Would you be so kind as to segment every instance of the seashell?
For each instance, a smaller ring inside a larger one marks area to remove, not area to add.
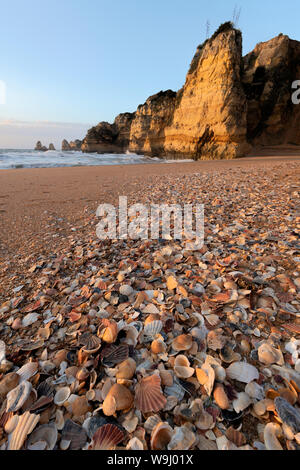
[[[56,427],[59,431],[63,429],[65,424],[64,415],[61,409],[57,409],[56,411],[55,418],[55,423]]]
[[[152,322],[147,324],[144,328],[144,335],[151,337],[155,337],[156,335],[160,333],[163,327],[163,323],[159,320],[156,320]]]
[[[151,323],[155,321],[160,320],[160,315],[158,314],[150,314],[146,319],[144,323],[144,326],[146,326]]]
[[[139,451],[143,451],[144,449],[144,445],[141,440],[136,437],[133,437],[128,443],[126,447],[126,450]]]
[[[83,428],[72,421],[72,420],[68,419],[65,423],[65,425],[62,431],[61,441],[68,441],[71,443],[65,448],[70,448],[70,450],[80,450],[83,448],[87,441],[87,436],[86,432]]]
[[[106,416],[110,416],[114,415],[118,411],[124,411],[130,409],[133,403],[133,396],[129,390],[125,386],[118,384],[114,384],[109,391],[104,401],[103,406],[103,412]]]
[[[30,382],[25,381],[21,383],[17,386],[17,387],[10,391],[7,396],[7,401],[6,412],[14,412],[19,410],[24,404],[27,400],[31,392],[32,388],[32,386]]]
[[[77,380],[80,382],[87,380],[87,379],[89,376],[89,372],[87,368],[86,367],[82,367],[77,371],[76,376]]]
[[[93,436],[91,446],[91,450],[114,450],[118,444],[124,440],[125,436],[124,432],[117,426],[113,424],[106,424],[97,429],[97,430]]]
[[[126,284],[121,286],[120,285],[119,293],[122,295],[129,297],[133,294],[134,291],[132,287]]]
[[[257,369],[253,366],[245,362],[235,362],[228,367],[226,371],[227,376],[231,379],[237,380],[240,382],[247,383],[247,384],[259,378],[259,374]]]
[[[186,356],[180,355],[176,357],[174,365],[174,370],[177,377],[186,379],[192,377],[195,371],[194,369],[190,367],[190,363]]]
[[[84,425],[84,429],[85,428],[89,438],[92,439],[97,430],[106,424],[115,424],[109,422],[108,418],[105,418],[98,415],[94,415],[88,419],[88,422],[86,428]]]
[[[143,378],[140,383],[137,384],[135,391],[135,406],[143,413],[157,412],[163,409],[166,404],[167,400],[162,393],[161,388],[161,380],[159,376],[154,374],[154,375]]]
[[[167,279],[167,286],[168,290],[172,291],[173,290],[177,288],[178,284],[178,283],[175,277],[173,276],[169,276]]]
[[[112,344],[112,345],[105,346],[105,348],[101,351],[101,355],[102,362],[105,366],[110,367],[112,367],[116,365],[121,363],[127,359],[129,355],[129,348],[127,344],[123,344],[118,346]]]
[[[208,430],[214,428],[215,425],[213,416],[204,409],[202,400],[200,399],[195,399],[192,403],[190,407],[191,412],[193,417],[194,415],[196,420],[195,425],[198,429],[203,430]]]
[[[166,450],[168,445],[170,442],[172,438],[172,436],[174,432],[170,425],[168,423],[160,422],[160,423],[156,425],[151,434],[151,450]]]
[[[139,418],[133,413],[131,412],[127,415],[126,415],[124,420],[122,421],[122,425],[127,432],[131,434],[132,433],[135,431],[139,422]]]
[[[222,409],[228,409],[230,405],[229,402],[228,398],[225,392],[224,388],[222,384],[217,384],[215,387],[213,394],[214,399],[218,406]]]
[[[101,340],[97,336],[88,334],[84,339],[81,339],[81,344],[83,344],[83,346],[82,351],[88,355],[90,355],[94,354],[100,349],[101,345]]]
[[[19,383],[20,377],[19,375],[13,372],[4,376],[0,383],[0,399],[4,399],[8,393],[17,387]]]
[[[48,424],[42,425],[37,428],[33,432],[30,436],[27,442],[27,449],[31,449],[33,445],[39,442],[43,442],[43,450],[53,450],[56,444],[58,435],[56,425],[51,423],[52,424]]]
[[[173,384],[173,376],[171,372],[166,370],[161,370],[160,373],[161,382],[163,386],[166,386],[171,387]]]
[[[223,362],[230,364],[233,362],[240,361],[241,357],[239,354],[235,353],[231,347],[228,344],[224,346],[220,353],[220,357]]]
[[[276,451],[283,450],[283,449],[278,439],[278,437],[281,433],[281,429],[279,425],[275,423],[269,423],[265,426],[264,433],[264,440],[266,449]]]
[[[67,357],[67,350],[65,350],[63,349],[56,352],[52,360],[52,362],[57,366],[55,367],[59,367],[61,363],[65,361]]]
[[[209,332],[207,336],[207,344],[208,348],[213,350],[214,351],[220,350],[224,348],[226,342],[226,338],[221,335],[221,333],[218,333],[218,330],[213,330]]]
[[[212,366],[207,362],[207,361],[203,364],[201,369],[196,369],[196,375],[198,380],[201,385],[203,385],[208,395],[210,397],[213,389],[215,378],[215,372]]]
[[[6,423],[4,427],[4,429],[7,434],[11,434],[15,429],[17,425],[19,420],[19,416],[17,415],[13,415]]]
[[[161,354],[165,352],[166,352],[166,345],[162,339],[157,339],[153,341],[151,345],[151,350],[153,354]]]
[[[173,340],[172,345],[173,350],[178,352],[183,351],[187,351],[192,348],[193,343],[193,339],[192,335],[182,335],[178,336]]]
[[[40,419],[40,415],[31,414],[27,411],[19,417],[18,422],[12,434],[10,434],[9,439],[8,446],[8,450],[20,450],[22,447],[28,435],[33,431]]]
[[[114,320],[102,319],[100,326],[99,326],[97,335],[100,338],[105,342],[110,344],[115,342],[117,338],[118,334],[118,326],[116,322]]]
[[[81,397],[77,397],[72,404],[72,412],[73,416],[78,417],[86,414],[91,409],[85,396],[79,396]]]
[[[281,351],[274,348],[268,343],[263,343],[258,349],[258,357],[260,362],[266,365],[276,364],[280,365],[284,365],[284,359]]]
[[[300,411],[291,405],[288,401],[281,397],[277,397],[274,401],[276,411],[281,421],[292,429],[296,435],[300,431]]]
[[[59,406],[61,406],[67,401],[70,396],[71,392],[69,387],[61,387],[56,393],[54,399],[54,403]]]
[[[249,397],[253,398],[257,400],[263,400],[265,396],[264,390],[262,386],[255,382],[251,382],[246,386],[245,391],[249,396]]]
[[[23,327],[27,327],[33,324],[38,321],[39,317],[39,314],[35,313],[30,313],[24,317],[22,321],[22,325]]]
[[[37,373],[38,367],[38,363],[33,362],[29,362],[20,368],[17,372],[17,373],[20,377],[20,382],[27,381]]]
[[[47,380],[40,383],[37,389],[38,397],[42,397],[43,396],[48,397],[52,397],[54,393],[54,388]]]
[[[128,358],[123,362],[116,367],[116,378],[119,379],[125,379],[129,380],[132,379],[135,373],[136,369],[136,363],[132,358]]]
[[[240,412],[245,410],[246,409],[252,404],[252,400],[251,399],[247,393],[243,392],[240,393],[239,392],[237,397],[233,402],[233,407],[236,413],[240,413]]]
[[[162,422],[161,418],[157,415],[151,415],[145,422],[144,427],[147,433],[150,434],[151,434],[153,430],[158,424]]]
[[[292,389],[283,388],[278,390],[280,396],[283,398],[292,405],[292,406],[296,404],[298,400],[298,396],[297,392],[290,390]]]
[[[188,450],[193,446],[196,441],[196,435],[186,427],[182,426],[183,427],[179,427],[175,428],[175,431],[169,444],[168,445],[168,450]]]
[[[226,432],[226,436],[228,440],[234,443],[237,447],[242,447],[240,446],[246,445],[246,439],[243,433],[240,432],[235,429],[231,426]]]

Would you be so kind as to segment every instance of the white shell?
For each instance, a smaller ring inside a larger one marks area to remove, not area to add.
[[[263,400],[265,397],[265,395],[263,387],[261,386],[256,382],[251,382],[246,386],[245,391],[250,397],[255,399],[258,400]]]
[[[20,368],[17,372],[18,375],[20,375],[20,382],[26,381],[32,377],[37,373],[38,367],[38,363],[30,362]]]
[[[263,343],[258,349],[258,357],[260,362],[266,365],[270,365],[275,363],[279,365],[284,365],[284,359],[281,351],[274,348],[268,343]]]
[[[245,362],[236,362],[232,364],[231,364],[226,370],[227,377],[247,384],[259,378],[259,374],[257,369],[253,366]]]
[[[185,390],[179,385],[175,383],[173,385],[169,387],[165,387],[164,391],[167,396],[172,396],[176,397],[180,402],[182,400],[185,394]]]
[[[283,450],[283,449],[277,437],[280,435],[281,428],[280,428],[279,424],[275,423],[268,423],[265,427],[264,432],[264,436],[265,446],[267,450],[278,450],[276,451]]]
[[[175,431],[169,444],[168,445],[168,450],[188,450],[192,447],[196,440],[196,435],[186,427],[182,426],[183,427],[177,427],[176,426]]]
[[[177,377],[185,379],[192,377],[195,371],[194,369],[190,367],[190,363],[186,356],[182,355],[178,355],[175,360],[174,366],[174,370]]]
[[[0,341],[0,364],[5,360],[6,354],[6,347],[5,343],[1,340]]]
[[[248,394],[244,392],[240,392],[237,397],[233,402],[233,407],[236,413],[239,413],[249,407],[252,403],[252,401]]]
[[[17,411],[21,408],[28,398],[31,392],[32,388],[32,386],[30,382],[24,381],[23,382],[19,384],[16,388],[9,392],[7,396],[7,403],[6,412],[13,412]]]
[[[143,443],[136,437],[133,437],[128,443],[126,447],[126,450],[139,451],[143,451],[144,449]]]
[[[71,392],[69,387],[62,387],[57,391],[55,396],[54,399],[54,403],[59,406],[63,405],[63,403],[67,401],[70,396]]]
[[[150,336],[153,337],[158,334],[159,334],[162,329],[163,325],[163,324],[160,320],[156,320],[146,325],[144,329],[144,333],[146,336]]]
[[[23,327],[27,327],[33,324],[38,321],[39,318],[39,314],[35,313],[30,313],[24,317],[22,321],[22,325]]]
[[[43,442],[46,444],[45,449],[48,450],[53,450],[56,444],[57,439],[58,435],[57,430],[55,424],[46,424],[38,427],[31,435],[28,440],[27,447],[29,447],[39,442]]]
[[[8,450],[20,450],[22,447],[27,437],[34,429],[40,419],[40,415],[31,414],[27,410],[27,412],[20,416],[17,425],[12,434],[10,434],[9,439]]]

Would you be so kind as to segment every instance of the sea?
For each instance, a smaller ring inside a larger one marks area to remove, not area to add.
[[[100,166],[121,165],[140,164],[163,163],[174,163],[174,160],[151,158],[146,156],[134,154],[128,152],[124,154],[109,154],[83,153],[80,151],[70,151],[66,152],[60,151],[50,151],[42,152],[33,150],[11,149],[0,149],[0,169],[44,168],[65,167],[92,166]],[[185,162],[192,160],[182,160]]]

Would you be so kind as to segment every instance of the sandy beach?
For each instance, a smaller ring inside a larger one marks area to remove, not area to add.
[[[47,405],[21,408],[35,410],[32,418],[46,424],[54,417],[58,423],[62,418],[56,405],[63,384],[74,399],[64,409],[62,442],[69,442],[70,449],[87,448],[96,428],[106,423],[115,426],[119,441],[129,450],[138,445],[148,449],[156,446],[148,418],[157,410],[161,417],[151,419],[168,422],[172,449],[179,441],[182,448],[214,450],[223,446],[229,449],[265,448],[267,440],[262,431],[266,423],[274,423],[273,413],[289,424],[290,409],[300,398],[300,375],[290,366],[295,367],[292,356],[295,338],[299,336],[299,189],[300,157],[274,155],[227,161],[100,167],[11,170],[0,172],[1,229],[0,314],[0,329],[7,355],[0,368],[0,381],[15,366],[21,367],[29,360],[34,362],[24,373],[36,387],[42,387],[65,369],[78,378],[62,375],[58,382],[53,382],[49,397],[40,397]],[[188,252],[183,241],[99,241],[95,234],[96,210],[100,203],[118,204],[118,196],[127,195],[129,203],[203,203],[205,207],[205,245],[200,252]],[[139,368],[134,375],[119,375],[117,382],[113,377],[118,369],[106,369],[119,363],[112,348],[125,352],[122,359]],[[129,413],[115,413],[107,396],[108,389],[115,404],[118,396],[129,400],[117,410],[133,408]],[[293,449],[298,445],[282,437],[277,445],[282,449]],[[102,340],[101,367],[97,356],[84,355],[88,348],[98,351]],[[143,402],[148,389],[153,390],[156,401]],[[144,379],[142,366],[156,373]],[[91,414],[100,404],[102,409],[91,419]],[[7,436],[2,434],[0,445],[6,446]],[[150,335],[148,339],[139,333],[140,327]],[[2,422],[10,419],[2,408]],[[300,421],[290,429],[295,435]],[[194,411],[186,423],[190,406]],[[41,371],[36,375],[36,359]],[[9,449],[18,445],[12,440]],[[235,429],[241,423],[241,433]],[[179,355],[175,362],[174,351]]]

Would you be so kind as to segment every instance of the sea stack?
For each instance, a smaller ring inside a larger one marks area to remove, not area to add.
[[[62,151],[68,151],[70,150],[70,146],[67,140],[64,139],[62,142]]]
[[[56,150],[53,143],[50,143],[49,148],[49,150],[55,151]]]
[[[48,150],[47,147],[42,145],[41,141],[38,141],[35,147],[35,150],[38,151],[44,151],[44,152]]]

